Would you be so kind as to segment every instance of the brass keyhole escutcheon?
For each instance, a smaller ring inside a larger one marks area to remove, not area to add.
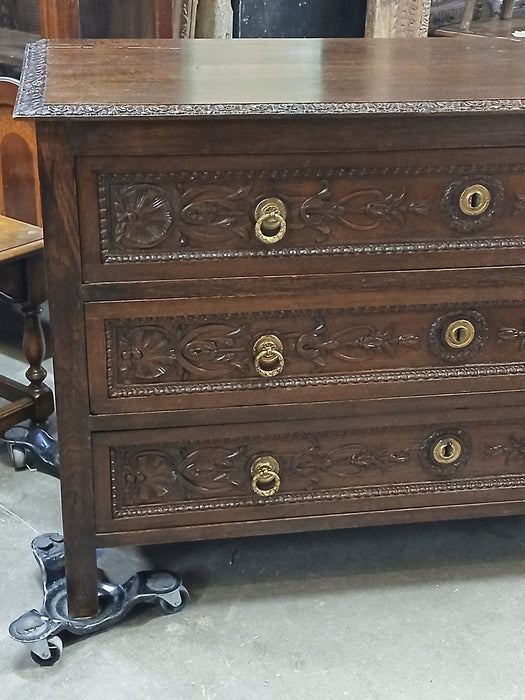
[[[469,320],[463,319],[458,319],[451,322],[447,327],[445,331],[445,341],[449,347],[457,349],[466,347],[472,343],[476,334],[476,330],[473,324]]]
[[[275,198],[266,198],[257,204],[254,214],[255,218],[255,234],[258,240],[266,244],[270,245],[279,241],[284,237],[287,228],[286,221],[286,208],[282,200]]]
[[[258,374],[264,377],[272,377],[281,373],[284,367],[283,343],[277,336],[270,334],[261,336],[254,344],[253,351],[255,369]]]
[[[486,186],[479,184],[474,184],[465,188],[460,194],[459,203],[460,210],[465,214],[469,216],[478,216],[484,213],[487,209],[491,200],[491,194]]]
[[[268,455],[256,458],[252,463],[250,467],[250,474],[252,478],[252,489],[256,494],[267,497],[275,494],[280,489],[279,465],[278,461],[273,457]]]
[[[451,464],[461,457],[462,449],[461,443],[454,437],[449,436],[438,440],[433,448],[432,453],[433,459],[439,464]]]

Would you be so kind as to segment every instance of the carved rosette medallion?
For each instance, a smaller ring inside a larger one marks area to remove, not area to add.
[[[131,185],[120,188],[116,194],[112,204],[114,221],[114,235],[115,241],[124,247],[139,248],[152,248],[159,244],[167,235],[174,218],[172,209],[161,188],[147,184],[142,185]]]
[[[502,183],[494,177],[482,174],[478,175],[473,174],[451,182],[447,187],[441,199],[440,206],[441,215],[445,222],[453,229],[463,234],[474,233],[485,229],[492,225],[496,217],[502,213],[504,196],[504,189]],[[461,206],[462,193],[474,183],[480,185],[488,191],[490,199],[486,207],[482,213],[471,215],[464,212]]]
[[[175,351],[172,347],[171,340],[163,328],[155,326],[147,326],[135,327],[128,332],[120,333],[118,345],[119,359],[120,357],[119,369],[125,383],[132,380],[137,381],[143,380],[148,381],[156,380],[164,376],[172,366],[175,360]]]
[[[430,350],[438,357],[448,363],[455,364],[462,364],[470,361],[480,352],[487,342],[489,335],[488,325],[482,314],[472,309],[459,309],[439,316],[431,326],[428,337]],[[464,347],[452,347],[447,341],[447,330],[455,320],[465,320],[472,325],[474,335],[470,343]]]

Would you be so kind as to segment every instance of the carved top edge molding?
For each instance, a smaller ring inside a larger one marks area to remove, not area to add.
[[[392,102],[371,102],[261,103],[179,104],[50,104],[45,102],[46,68],[46,56],[49,40],[41,40],[27,45],[25,54],[22,78],[14,111],[15,117],[42,118],[58,117],[86,119],[109,118],[166,117],[201,117],[285,115],[303,114],[316,115],[345,114],[349,115],[368,114],[434,114],[468,112],[517,112],[525,110],[525,99],[456,100]]]

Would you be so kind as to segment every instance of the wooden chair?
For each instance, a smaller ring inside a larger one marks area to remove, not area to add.
[[[8,404],[0,407],[0,433],[28,418],[37,423],[45,421],[54,409],[53,395],[50,389],[44,382],[47,372],[42,366],[45,350],[45,342],[40,319],[41,305],[46,300],[46,291],[42,234],[34,127],[28,122],[12,120],[12,111],[17,89],[17,81],[0,78],[0,300],[21,304],[24,320],[23,349],[29,365],[26,375],[30,385],[24,385],[0,374],[0,397],[8,400]]]
[[[467,0],[465,6],[462,19],[459,30],[462,32],[467,32],[470,30],[470,26],[473,19],[476,6],[476,0]],[[511,19],[513,11],[514,0],[502,0],[500,14],[500,19],[506,20]]]

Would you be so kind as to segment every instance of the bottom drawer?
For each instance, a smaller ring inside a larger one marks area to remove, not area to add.
[[[509,408],[467,410],[463,407],[436,412],[400,413],[381,416],[350,415],[342,418],[304,421],[292,420],[277,422],[99,433],[93,435],[97,516],[98,533],[166,527],[171,528],[260,520],[274,520],[338,514],[525,500],[525,429],[523,425],[523,409]]]

